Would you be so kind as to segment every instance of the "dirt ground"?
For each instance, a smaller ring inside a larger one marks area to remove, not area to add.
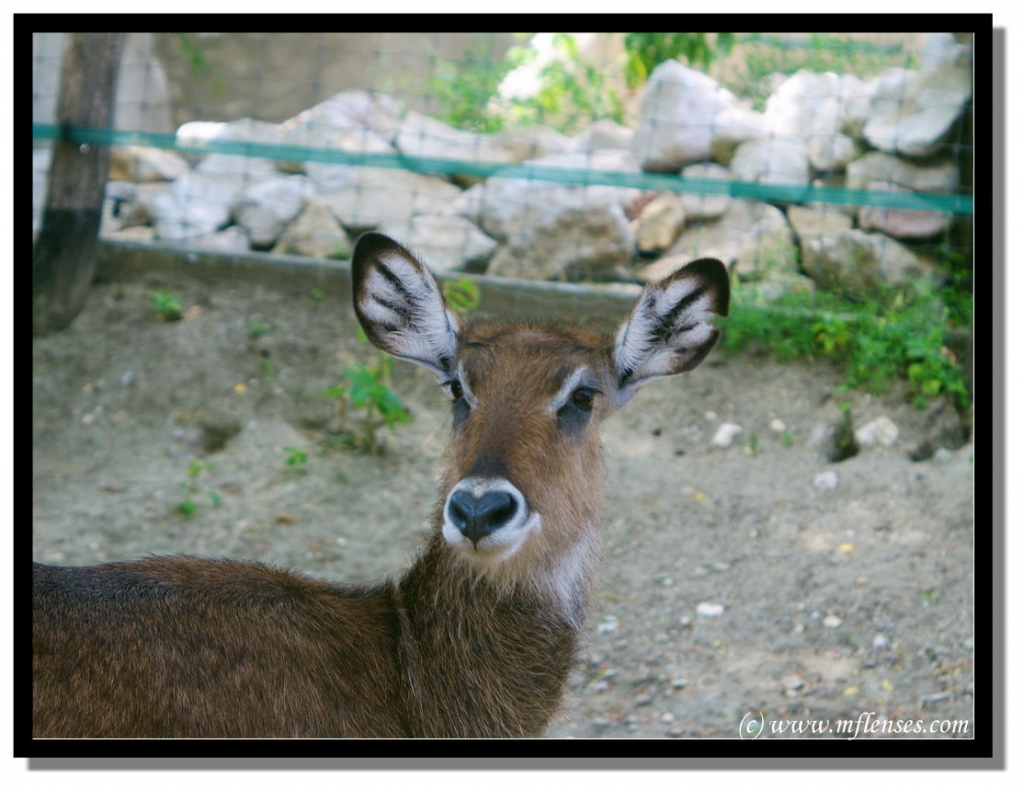
[[[937,409],[922,411],[903,402],[898,391],[879,398],[858,392],[836,395],[840,376],[827,365],[779,364],[761,355],[716,353],[692,374],[654,383],[604,426],[608,487],[603,563],[595,604],[561,715],[548,730],[551,737],[710,737],[763,736],[837,736],[836,721],[863,719],[858,736],[884,736],[896,722],[916,721],[913,736],[971,736],[974,730],[974,496],[972,443],[916,463],[908,456],[932,427]],[[34,559],[48,563],[83,564],[169,553],[255,558],[336,581],[365,580],[401,571],[418,548],[435,496],[435,469],[448,429],[446,402],[430,374],[397,362],[394,385],[416,418],[396,429],[381,460],[320,444],[336,419],[336,406],[320,393],[341,383],[340,370],[354,358],[371,359],[369,347],[356,343],[351,307],[333,296],[298,298],[244,284],[212,288],[185,281],[168,284],[186,308],[185,319],[167,324],[156,317],[148,296],[161,282],[95,286],[86,309],[69,331],[34,343],[33,452]],[[900,429],[895,445],[866,447],[844,462],[828,463],[818,440],[840,417],[840,400],[849,401],[855,427],[885,415]],[[711,446],[711,438],[724,421],[743,428],[728,448]],[[285,446],[308,452],[304,473],[286,465]],[[827,734],[780,728],[832,722]],[[186,499],[196,506],[190,517],[177,508]]]

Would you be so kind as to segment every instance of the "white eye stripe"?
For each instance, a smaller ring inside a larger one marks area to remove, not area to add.
[[[468,384],[468,379],[462,362],[460,361],[457,366],[456,371],[456,379],[461,386],[463,395],[471,408],[475,408],[478,404],[478,400]],[[451,394],[449,386],[449,394]]]
[[[552,413],[557,413],[567,402],[573,392],[583,384],[588,374],[588,369],[585,367],[580,367],[567,377],[559,391],[550,402],[550,409]]]

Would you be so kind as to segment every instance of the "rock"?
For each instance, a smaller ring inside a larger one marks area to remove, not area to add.
[[[867,189],[872,182],[882,182],[920,191],[946,194],[956,192],[959,175],[956,166],[953,162],[946,161],[929,165],[918,165],[879,151],[872,151],[848,164],[846,186],[851,189]]]
[[[899,435],[899,428],[886,416],[881,416],[863,425],[855,431],[856,440],[862,446],[868,446],[877,445],[889,447],[894,445]]]
[[[808,239],[832,235],[853,228],[853,219],[836,209],[830,209],[822,204],[816,207],[788,206],[786,210],[786,215],[798,239],[801,244]]]
[[[158,195],[166,193],[173,189],[173,184],[165,182],[136,183],[108,180],[105,187],[105,201],[112,204],[113,210],[124,228],[150,224],[154,219],[153,202]]]
[[[936,151],[946,133],[963,111],[972,94],[973,76],[968,50],[953,42],[948,54],[929,55],[928,68],[915,72],[902,69],[889,69],[878,78],[871,101],[869,117],[863,128],[863,135],[872,146],[884,151],[919,157],[928,156]]]
[[[656,282],[666,278],[697,258],[691,254],[675,254],[660,257],[653,263],[645,267],[638,272],[637,277],[641,282]],[[710,256],[714,257],[713,251]]]
[[[804,687],[804,682],[802,678],[794,674],[783,676],[781,683],[786,690],[799,690]]]
[[[302,212],[281,234],[273,249],[273,253],[302,255],[320,258],[350,258],[352,251],[352,243],[347,234],[335,217],[329,206],[321,198],[315,197],[308,200]]]
[[[687,221],[691,222],[720,218],[728,209],[732,198],[727,194],[695,193],[683,192],[681,196],[684,213]],[[683,179],[716,180],[730,180],[732,176],[731,172],[726,168],[714,163],[701,163],[687,166],[683,168],[680,174]]]
[[[728,157],[737,142],[758,136],[762,133],[761,116],[744,109],[738,99],[701,72],[686,67],[676,60],[666,60],[654,69],[644,86],[641,100],[639,124],[631,143],[631,149],[643,162],[643,168],[649,171],[678,172],[685,164],[711,159],[717,136],[719,143],[719,161]]]
[[[598,185],[582,186],[518,178],[494,177],[481,186],[479,207],[482,227],[487,234],[502,243],[487,269],[488,274],[539,279],[614,279],[616,267],[624,267],[632,260],[635,241],[623,208],[638,194],[637,190]],[[564,154],[528,162],[536,166],[639,172],[638,164],[623,152],[605,151],[593,156],[581,154]]]
[[[416,250],[418,256],[434,270],[462,269],[479,272],[484,270],[498,246],[497,242],[483,233],[477,226],[460,216],[443,215],[413,216],[408,224],[383,225],[379,231]]]
[[[830,290],[838,290],[853,294],[874,294],[885,284],[909,284],[925,287],[924,278],[933,276],[933,267],[931,263],[916,255],[897,241],[879,233],[868,233],[858,229],[850,229],[827,237],[809,238],[803,242],[803,269],[820,286]]]
[[[547,126],[539,125],[524,127],[516,127],[503,130],[492,135],[494,143],[506,152],[509,162],[520,162],[548,157],[577,150],[573,147],[571,140],[559,132]],[[624,146],[602,146],[612,148]]]
[[[157,237],[165,240],[186,241],[215,232],[230,222],[232,209],[246,185],[241,178],[226,177],[191,171],[176,180],[170,189],[154,196],[151,203]]]
[[[711,440],[711,446],[726,448],[731,445],[736,435],[742,433],[742,427],[736,424],[730,423],[722,423],[717,429]]]
[[[455,160],[476,163],[511,164],[569,151],[572,147],[569,139],[549,127],[541,126],[515,128],[492,134],[480,134],[453,128],[439,120],[414,112],[409,112],[399,126],[394,139],[394,146],[404,155]],[[474,176],[455,175],[456,180],[469,184],[478,179]]]
[[[698,615],[707,618],[712,618],[721,616],[725,610],[725,605],[718,603],[705,601],[698,603],[695,610]]]
[[[865,230],[877,230],[896,238],[926,239],[937,235],[948,227],[953,216],[948,212],[894,208],[883,206],[861,206],[859,210],[859,226]],[[894,192],[909,192],[909,189],[889,183],[871,180],[866,187],[872,190]]]
[[[167,150],[134,146],[116,146],[111,149],[111,160],[108,178],[115,181],[146,182],[172,181],[182,175],[190,169],[188,162],[175,152]]]
[[[392,141],[400,124],[399,118],[400,108],[397,100],[386,94],[374,91],[358,90],[344,90],[302,112],[281,124],[281,130],[289,141],[302,145],[301,132],[310,133],[317,129],[354,131],[367,130],[388,142]]]
[[[865,102],[870,90],[866,83],[844,79],[833,73],[818,73],[802,70],[782,82],[768,99],[764,116],[770,138],[799,141],[805,146],[807,159],[819,171],[841,171],[859,152],[856,142],[841,131],[849,123],[843,109],[853,94],[860,94]]]
[[[877,634],[874,638],[872,643],[872,647],[879,650],[887,648],[889,644],[888,638],[883,634]]]
[[[155,240],[156,236],[156,232],[155,228],[146,226],[133,226],[105,235],[107,239],[120,241],[133,242],[149,242]]]
[[[634,133],[633,129],[616,123],[609,119],[599,119],[570,140],[570,150],[580,152],[588,152],[605,149],[628,149]]]
[[[797,255],[790,228],[783,213],[773,206],[750,200],[732,199],[727,212],[718,221],[686,228],[663,258],[640,272],[640,280],[646,281],[662,278],[686,263],[701,257],[717,258],[733,271],[744,276],[762,275],[772,271],[791,274],[799,274],[796,263]]]
[[[352,182],[341,191],[321,196],[324,203],[328,205],[339,222],[349,231],[360,232],[385,224],[406,223],[415,215],[440,213],[460,192],[457,186],[440,179],[407,171],[376,168],[361,168]]]
[[[307,198],[314,194],[315,188],[312,181],[303,175],[283,175],[254,184],[245,190],[234,210],[235,220],[248,231],[251,244],[256,249],[267,249],[275,243],[287,225],[299,215]]]
[[[642,252],[661,252],[673,243],[685,224],[686,217],[679,194],[671,193],[664,193],[659,195],[642,209],[639,215],[631,224],[636,237],[637,248]]]
[[[244,253],[249,251],[251,247],[250,241],[245,229],[237,225],[232,225],[220,231],[189,239],[189,243],[202,248],[225,252]]]
[[[967,442],[967,433],[959,416],[953,407],[944,399],[937,399],[929,407],[926,413],[924,428],[925,438],[921,440],[911,454],[911,458],[916,461],[931,459],[940,447],[952,450],[961,448]]]
[[[843,621],[837,616],[831,614],[825,616],[822,620],[823,626],[832,629],[840,627]]]
[[[730,169],[735,179],[749,182],[775,184],[807,185],[811,181],[810,154],[808,144],[801,139],[767,137],[746,141],[737,148],[730,164]]]
[[[281,123],[278,129],[283,144],[339,150],[351,153],[394,154],[395,150],[391,143],[399,125],[397,101],[385,94],[360,90],[348,90],[341,92]],[[349,186],[360,169],[350,164],[308,161],[302,167],[321,193],[337,192]]]
[[[278,125],[250,118],[243,118],[228,123],[190,122],[179,127],[176,137],[179,144],[187,144],[200,153],[211,141],[228,142],[244,142],[277,145],[282,141]],[[194,171],[210,176],[246,179],[250,182],[275,175],[278,171],[277,162],[272,159],[241,154],[209,153],[196,166]]]
[[[839,481],[838,473],[832,470],[829,470],[818,473],[814,478],[813,485],[820,490],[833,490],[837,488]]]

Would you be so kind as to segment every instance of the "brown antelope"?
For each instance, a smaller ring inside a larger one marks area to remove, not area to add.
[[[614,339],[581,329],[489,322],[467,325],[447,306],[432,275],[409,251],[385,236],[367,233],[357,243],[352,262],[354,305],[360,322],[375,347],[430,369],[451,401],[453,427],[432,530],[422,554],[399,580],[345,587],[246,562],[181,557],[160,557],[88,567],[34,566],[33,731],[36,737],[489,737],[540,736],[559,704],[586,611],[596,553],[603,484],[598,422],[625,404],[648,380],[691,370],[707,355],[718,337],[710,316],[728,312],[729,280],[721,262],[700,259],[644,291]]]

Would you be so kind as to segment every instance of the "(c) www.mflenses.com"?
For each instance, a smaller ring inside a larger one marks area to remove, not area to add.
[[[897,735],[923,737],[969,735],[971,731],[971,723],[967,720],[938,719],[930,721],[911,719],[890,719],[873,712],[863,712],[857,718],[829,720],[801,720],[797,719],[775,720],[765,720],[763,712],[748,712],[739,723],[739,734],[742,739],[808,737],[822,736],[854,739],[858,737],[883,737]]]

